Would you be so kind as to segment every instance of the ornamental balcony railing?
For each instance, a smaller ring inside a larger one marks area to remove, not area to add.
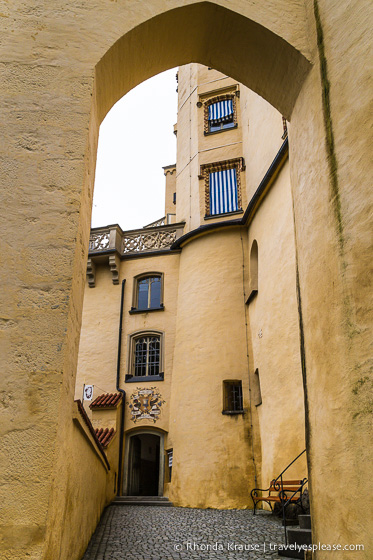
[[[159,219],[151,223],[144,226],[144,228],[158,227],[161,226],[173,224],[176,222],[176,214],[174,213],[167,213],[166,215]]]
[[[169,250],[171,246],[183,233],[184,223],[177,223],[175,224],[163,225],[134,230],[122,231],[118,224],[101,228],[95,228],[91,230],[89,245],[89,256],[115,251],[121,255],[128,256],[146,252],[156,252]]]

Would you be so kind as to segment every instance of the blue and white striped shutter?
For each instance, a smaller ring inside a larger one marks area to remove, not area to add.
[[[209,105],[209,121],[211,125],[217,125],[221,123],[228,122],[232,120],[233,110],[233,103],[232,99],[227,99],[229,100],[220,101],[216,103]]]
[[[237,179],[236,168],[210,173],[209,175],[210,205],[210,215],[222,214],[238,210]]]

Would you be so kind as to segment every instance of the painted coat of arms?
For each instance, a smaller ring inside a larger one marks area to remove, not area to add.
[[[150,419],[155,423],[161,413],[161,406],[165,403],[159,391],[155,386],[148,389],[142,389],[137,387],[135,392],[130,397],[130,402],[128,403],[131,413],[131,420],[135,422],[145,419]]]

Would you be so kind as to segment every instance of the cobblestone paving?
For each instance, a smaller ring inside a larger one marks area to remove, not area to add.
[[[83,560],[241,560],[273,560],[278,556],[274,546],[283,542],[283,529],[279,522],[266,512],[260,512],[254,517],[251,510],[204,510],[173,507],[169,508],[153,506],[108,506],[89,544]]]

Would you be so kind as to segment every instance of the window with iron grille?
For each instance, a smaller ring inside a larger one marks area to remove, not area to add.
[[[242,385],[242,381],[224,381],[223,384],[224,404],[223,407],[223,414],[236,414],[244,412],[243,406]]]
[[[134,349],[134,376],[148,376],[159,375],[160,355],[160,336],[148,336],[146,337],[142,337],[135,340]]]
[[[144,333],[144,334],[133,336],[131,339],[130,373],[126,375],[126,382],[142,381],[160,381],[164,379],[162,368],[162,338],[161,334],[151,333]]]

